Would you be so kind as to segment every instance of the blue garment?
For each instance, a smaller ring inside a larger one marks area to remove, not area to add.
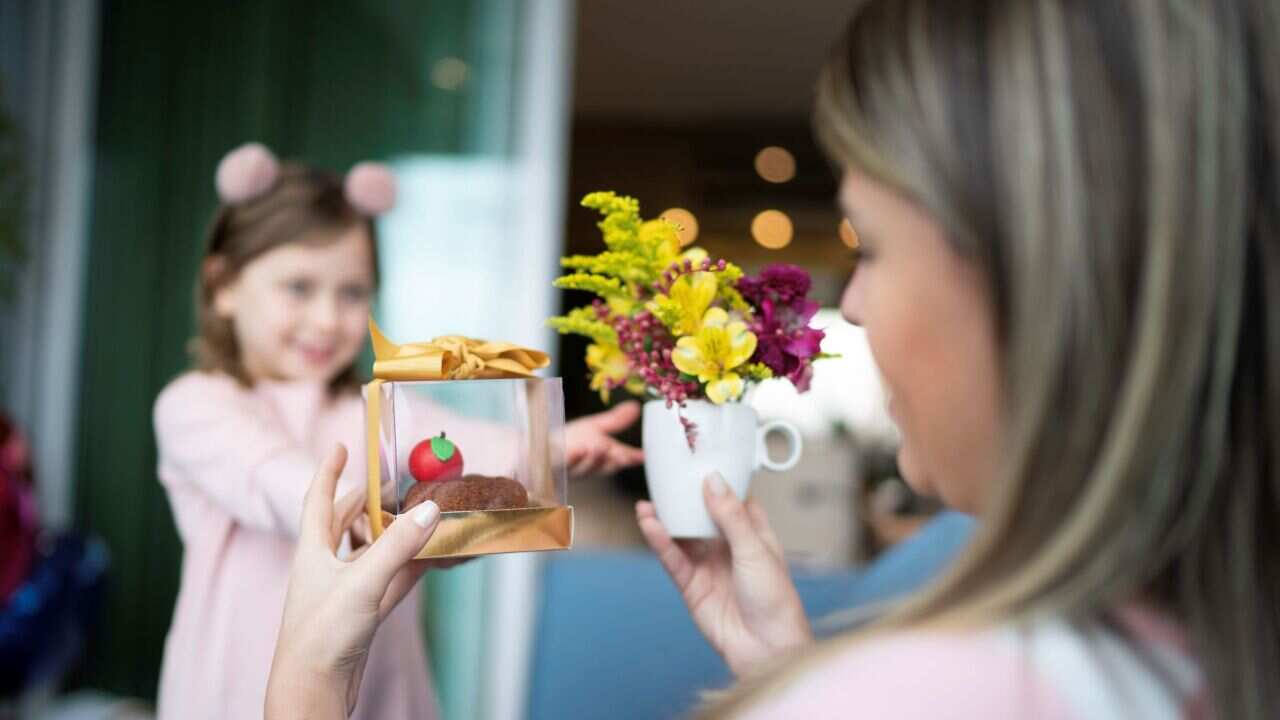
[[[732,678],[726,666],[696,630],[677,592],[651,552],[573,552],[550,556],[542,577],[542,601],[533,656],[528,718],[532,720],[606,717],[616,720],[644,720],[681,716],[697,703],[702,690],[726,686]],[[893,598],[923,585],[948,563],[968,539],[974,521],[956,513],[943,513],[861,571],[826,573],[794,572],[793,577],[810,618]]]
[[[945,568],[967,542],[976,524],[972,517],[953,511],[946,511],[935,516],[910,538],[888,549],[856,576],[846,600],[851,607],[893,599],[919,588]]]
[[[100,611],[109,563],[106,547],[101,540],[75,533],[47,536],[46,550],[40,553],[27,579],[0,608],[0,699],[20,696],[25,691],[38,684],[55,682],[68,671],[79,655]]]

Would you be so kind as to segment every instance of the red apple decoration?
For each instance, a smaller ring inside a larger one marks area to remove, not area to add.
[[[412,450],[408,463],[410,473],[420,483],[440,482],[457,478],[462,475],[463,465],[462,453],[453,442],[447,439],[443,430],[439,435],[419,442]]]

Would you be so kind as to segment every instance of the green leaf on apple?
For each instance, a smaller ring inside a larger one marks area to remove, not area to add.
[[[455,444],[442,435],[434,437],[430,441],[433,454],[442,462],[446,462],[452,458],[456,450]]]

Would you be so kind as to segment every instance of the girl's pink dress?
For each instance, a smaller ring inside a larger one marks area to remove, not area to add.
[[[353,392],[330,398],[320,384],[260,382],[248,390],[225,376],[191,372],[176,379],[161,392],[154,410],[159,478],[166,490],[184,548],[180,590],[167,640],[159,685],[158,712],[159,718],[261,718],[272,654],[280,624],[292,554],[305,494],[318,464],[338,441],[348,445],[349,459],[338,487],[338,496],[364,484],[363,400]],[[372,645],[354,718],[436,718],[438,710],[421,636],[419,592],[416,588],[382,624]]]

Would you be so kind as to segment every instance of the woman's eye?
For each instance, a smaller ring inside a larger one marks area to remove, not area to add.
[[[305,298],[312,292],[313,286],[311,282],[306,280],[292,280],[285,284],[286,290],[292,295],[299,298]]]
[[[860,246],[850,251],[849,256],[852,263],[855,269],[867,263],[874,257],[872,252],[868,250],[865,246]]]

